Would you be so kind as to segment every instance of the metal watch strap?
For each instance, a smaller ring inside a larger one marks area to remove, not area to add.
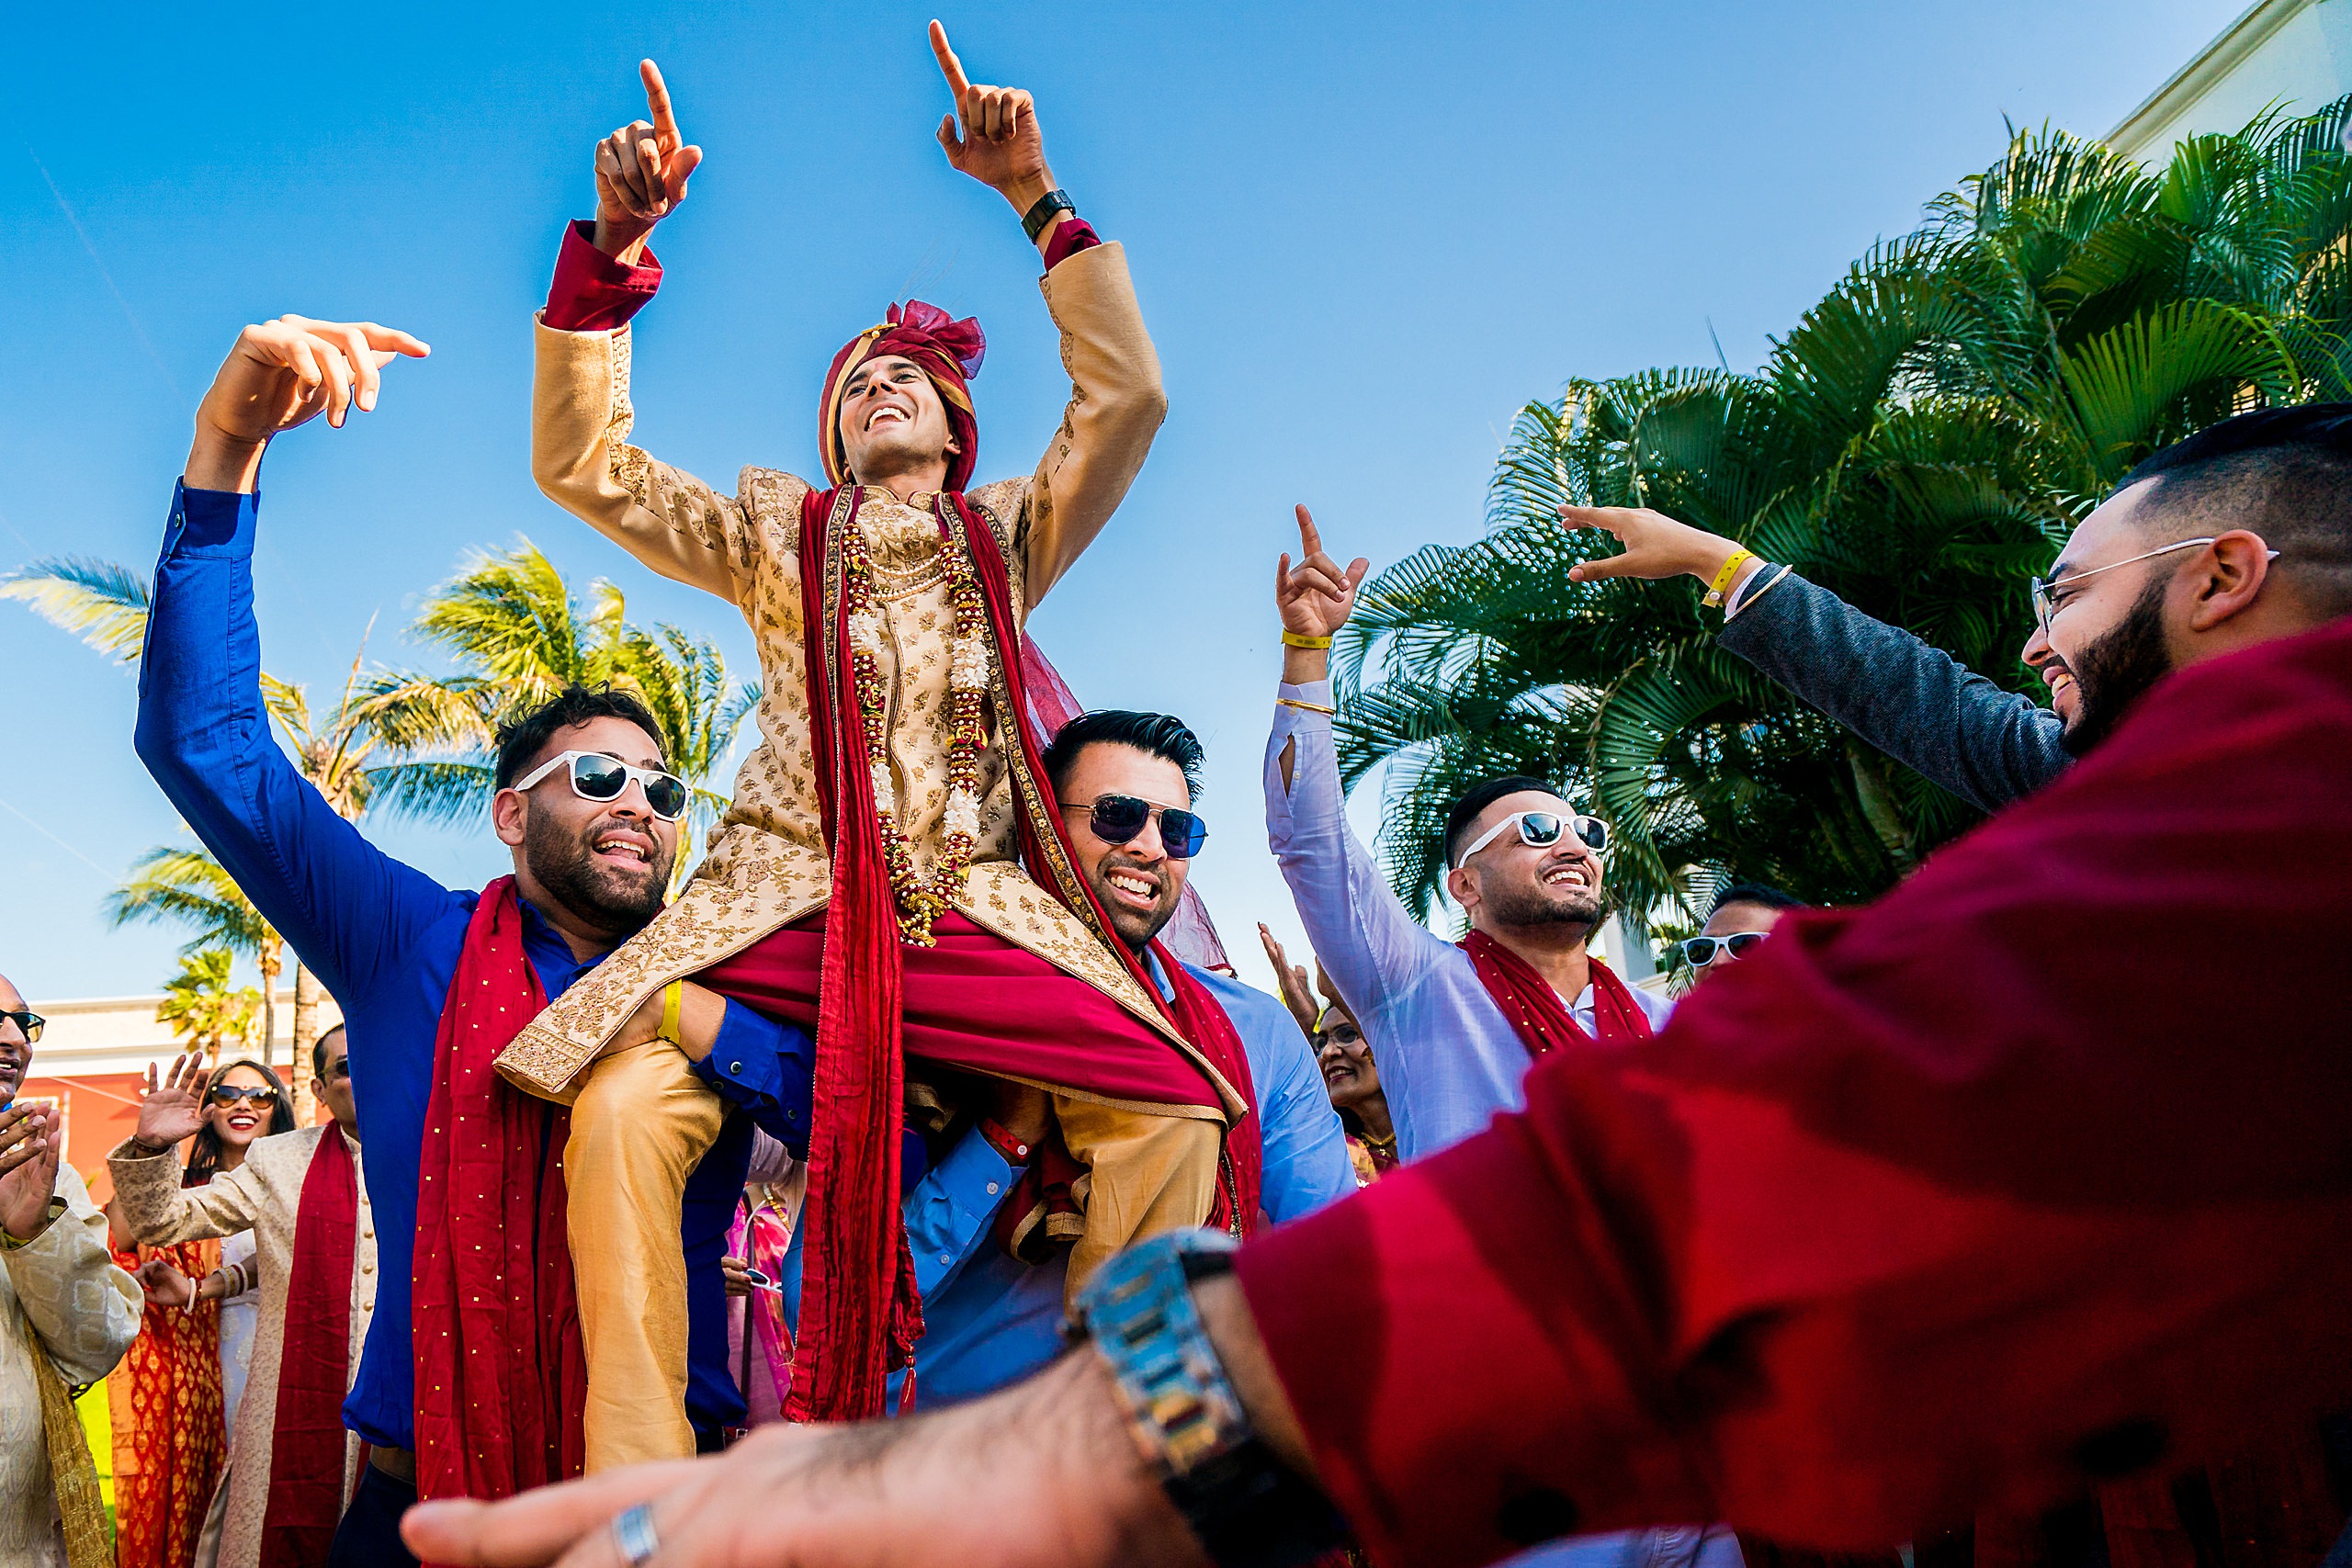
[[[1041,197],[1023,216],[1022,221],[1026,237],[1034,243],[1057,212],[1064,211],[1076,212],[1075,203],[1066,191],[1057,188]]]
[[[1220,1232],[1204,1230],[1162,1235],[1131,1248],[1103,1265],[1075,1304],[1072,1333],[1091,1338],[1111,1370],[1120,1403],[1138,1440],[1153,1457],[1164,1489],[1219,1568],[1293,1568],[1345,1543],[1346,1530],[1326,1497],[1282,1462],[1253,1431],[1193,1305],[1193,1283],[1230,1270],[1237,1241]]]

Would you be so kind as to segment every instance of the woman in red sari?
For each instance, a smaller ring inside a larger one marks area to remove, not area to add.
[[[227,1441],[219,1302],[243,1288],[220,1262],[221,1242],[210,1239],[141,1248],[123,1229],[113,1203],[108,1204],[116,1261],[152,1289],[139,1337],[108,1382],[114,1437],[118,1568],[188,1568],[198,1562],[198,1545],[225,1463]],[[205,1127],[193,1138],[183,1186],[200,1186],[242,1164],[250,1145],[259,1136],[294,1129],[292,1104],[277,1075],[259,1063],[241,1059],[216,1069],[207,1081]],[[161,1305],[153,1286],[179,1275],[197,1283],[191,1295],[167,1288],[162,1293],[187,1301],[186,1307]]]

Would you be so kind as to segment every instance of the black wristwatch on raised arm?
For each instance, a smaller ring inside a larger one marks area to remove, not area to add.
[[[1059,211],[1076,212],[1075,203],[1066,191],[1057,188],[1041,197],[1022,218],[1022,224],[1027,237],[1033,243]]]
[[[1314,1485],[1287,1467],[1254,1432],[1194,1306],[1191,1290],[1198,1281],[1230,1272],[1238,1244],[1229,1235],[1207,1229],[1162,1235],[1132,1247],[1102,1265],[1074,1303],[1069,1333],[1074,1341],[1091,1341],[1108,1364],[1123,1413],[1167,1494],[1219,1568],[1294,1568],[1348,1542],[1348,1532],[1329,1501]]]

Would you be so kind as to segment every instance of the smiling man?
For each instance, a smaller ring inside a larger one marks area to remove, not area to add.
[[[141,1292],[131,1276],[114,1263],[107,1247],[107,1225],[63,1155],[64,1121],[57,1106],[11,1103],[26,1077],[42,1023],[8,979],[0,976],[0,1563],[56,1568],[110,1561],[109,1527],[89,1451],[72,1403],[70,1386],[94,1382],[112,1371],[140,1332]]]
[[[903,1105],[954,1110],[951,1085],[985,1077],[1047,1089],[1059,1143],[1088,1172],[1073,1282],[1136,1236],[1209,1224],[1245,1230],[1255,1217],[1244,1048],[1216,1010],[1161,995],[1073,863],[1073,842],[1036,761],[1046,738],[1028,732],[1021,638],[1027,615],[1108,523],[1145,458],[1165,410],[1158,364],[1118,244],[1099,243],[1053,180],[1028,93],[971,84],[935,22],[930,42],[954,104],[937,136],[952,167],[995,189],[1023,220],[1072,386],[1063,419],[1031,473],[974,488],[979,432],[970,389],[986,345],[978,325],[917,300],[895,306],[836,353],[817,397],[821,482],[750,466],[729,494],[630,444],[634,318],[662,281],[647,239],[679,210],[703,152],[685,140],[659,70],[640,64],[649,114],[597,144],[595,219],[567,230],[537,334],[533,469],[547,494],[656,570],[724,598],[752,627],[763,669],[757,745],[742,765],[729,820],[679,899],[584,988],[558,1001],[501,1057],[501,1071],[533,1092],[568,1102],[608,1071],[610,1043],[646,1007],[723,995],[816,1031],[819,1115],[804,1221],[806,1285],[788,1415],[830,1419],[879,1414],[923,1326],[917,1268],[903,1243],[895,1154]],[[697,1086],[673,1057],[668,1114],[630,1107],[628,1129],[672,1169],[690,1167],[712,1122],[685,1112]],[[670,1292],[638,1288],[618,1348],[676,1310]],[[592,1380],[605,1383],[616,1350],[590,1321]],[[654,1382],[669,1371],[637,1358],[616,1379]],[[632,1458],[679,1451],[646,1427]]]
[[[1908,632],[1875,620],[1788,569],[1750,554],[1736,542],[1642,509],[1561,507],[1564,522],[1611,533],[1625,549],[1574,569],[1577,581],[1689,575],[1712,587],[1728,570],[1721,644],[1880,750],[1987,811],[2038,790],[2109,735],[2136,701],[2169,671],[2318,626],[2352,601],[2352,567],[2340,520],[2352,506],[2352,403],[2258,411],[2221,423],[2148,457],[2076,527],[2046,578],[2034,580],[2038,625],[2019,653],[2048,686],[2049,708],[2001,688]]]
[[[337,1562],[401,1562],[396,1519],[415,1495],[493,1496],[581,1472],[589,1436],[616,1423],[682,1428],[710,1446],[744,1414],[728,1371],[722,1248],[749,1156],[750,1122],[720,1117],[728,1101],[806,1119],[809,1086],[807,1036],[738,1006],[698,1007],[672,1031],[699,1076],[693,1113],[708,1118],[711,1150],[692,1174],[645,1169],[655,1152],[621,1135],[628,1114],[662,1109],[644,1080],[660,1012],[631,1018],[603,1082],[619,1103],[565,1133],[560,1112],[503,1085],[491,1061],[549,997],[561,995],[662,908],[687,790],[665,767],[656,720],[634,695],[574,686],[513,719],[498,735],[492,824],[514,869],[480,892],[446,887],[372,846],[307,784],[275,741],[262,694],[252,579],[261,460],[271,439],[324,411],[334,425],[375,404],[382,365],[425,346],[390,328],[288,318],[245,329],[204,400],[157,569],[141,681],[138,752],[182,816],[342,1005],[381,1268],[377,1302],[342,1418],[371,1449],[334,1545]],[[676,1345],[653,1341],[647,1355],[676,1354],[679,1382],[631,1408],[589,1408],[567,1230],[566,1183],[650,1196],[637,1230],[666,1229],[667,1243],[625,1266],[671,1272],[691,1309]]]

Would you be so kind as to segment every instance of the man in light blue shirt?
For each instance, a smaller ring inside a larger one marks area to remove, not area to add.
[[[1306,508],[1299,508],[1305,552],[1295,570],[1285,554],[1278,602],[1285,628],[1284,668],[1264,769],[1268,835],[1317,957],[1363,1027],[1383,1080],[1402,1159],[1411,1161],[1482,1130],[1497,1112],[1520,1109],[1530,1050],[1465,953],[1411,917],[1349,824],[1333,738],[1327,646],[1351,612],[1367,561],[1342,570],[1323,551]],[[1482,931],[1547,979],[1588,1037],[1602,1034],[1588,939],[1608,908],[1600,856],[1573,830],[1542,845],[1510,830],[1520,814],[1537,811],[1573,823],[1575,809],[1538,780],[1490,780],[1459,803],[1446,831],[1447,890],[1467,908],[1473,931]],[[1652,1027],[1662,1025],[1673,1004],[1665,998],[1634,989],[1630,996]]]
[[[1035,1266],[1017,1260],[994,1243],[987,1222],[1019,1179],[1030,1155],[1027,1131],[1003,1111],[967,1136],[929,1172],[903,1208],[924,1305],[925,1334],[915,1348],[919,1405],[991,1392],[1044,1365],[1060,1350],[1067,1254]],[[1150,944],[1173,918],[1205,829],[1190,808],[1204,751],[1190,728],[1168,716],[1101,710],[1065,724],[1043,758],[1045,772],[1062,807],[1076,863],[1102,904],[1117,937],[1138,954],[1164,997],[1170,988]],[[1296,1218],[1355,1190],[1342,1127],[1326,1095],[1314,1051],[1282,1002],[1227,976],[1187,964],[1186,969],[1226,1010],[1249,1061],[1262,1152],[1261,1205],[1275,1224]],[[786,1314],[797,1318],[797,1235],[793,1264],[786,1269]]]
[[[1283,556],[1277,601],[1284,630],[1284,667],[1263,773],[1269,836],[1316,956],[1360,1023],[1380,1075],[1402,1160],[1412,1161],[1483,1130],[1498,1112],[1521,1109],[1531,1051],[1463,948],[1438,936],[1409,914],[1350,826],[1333,738],[1328,647],[1351,613],[1369,563],[1361,558],[1344,569],[1325,552],[1306,508],[1300,506],[1301,559]],[[1444,830],[1448,891],[1468,910],[1470,922],[1550,982],[1577,1027],[1597,1041],[1607,1033],[1587,940],[1608,908],[1600,856],[1574,829],[1575,809],[1542,781],[1516,777],[1489,780],[1459,801]],[[1696,1526],[1565,1539],[1512,1560],[1513,1568],[1736,1568],[1743,1562],[1735,1535],[1723,1526]],[[1627,995],[1652,1028],[1664,1025],[1671,1001],[1601,979],[1600,985]],[[1563,827],[1550,843],[1515,829],[1523,812],[1549,815]]]

